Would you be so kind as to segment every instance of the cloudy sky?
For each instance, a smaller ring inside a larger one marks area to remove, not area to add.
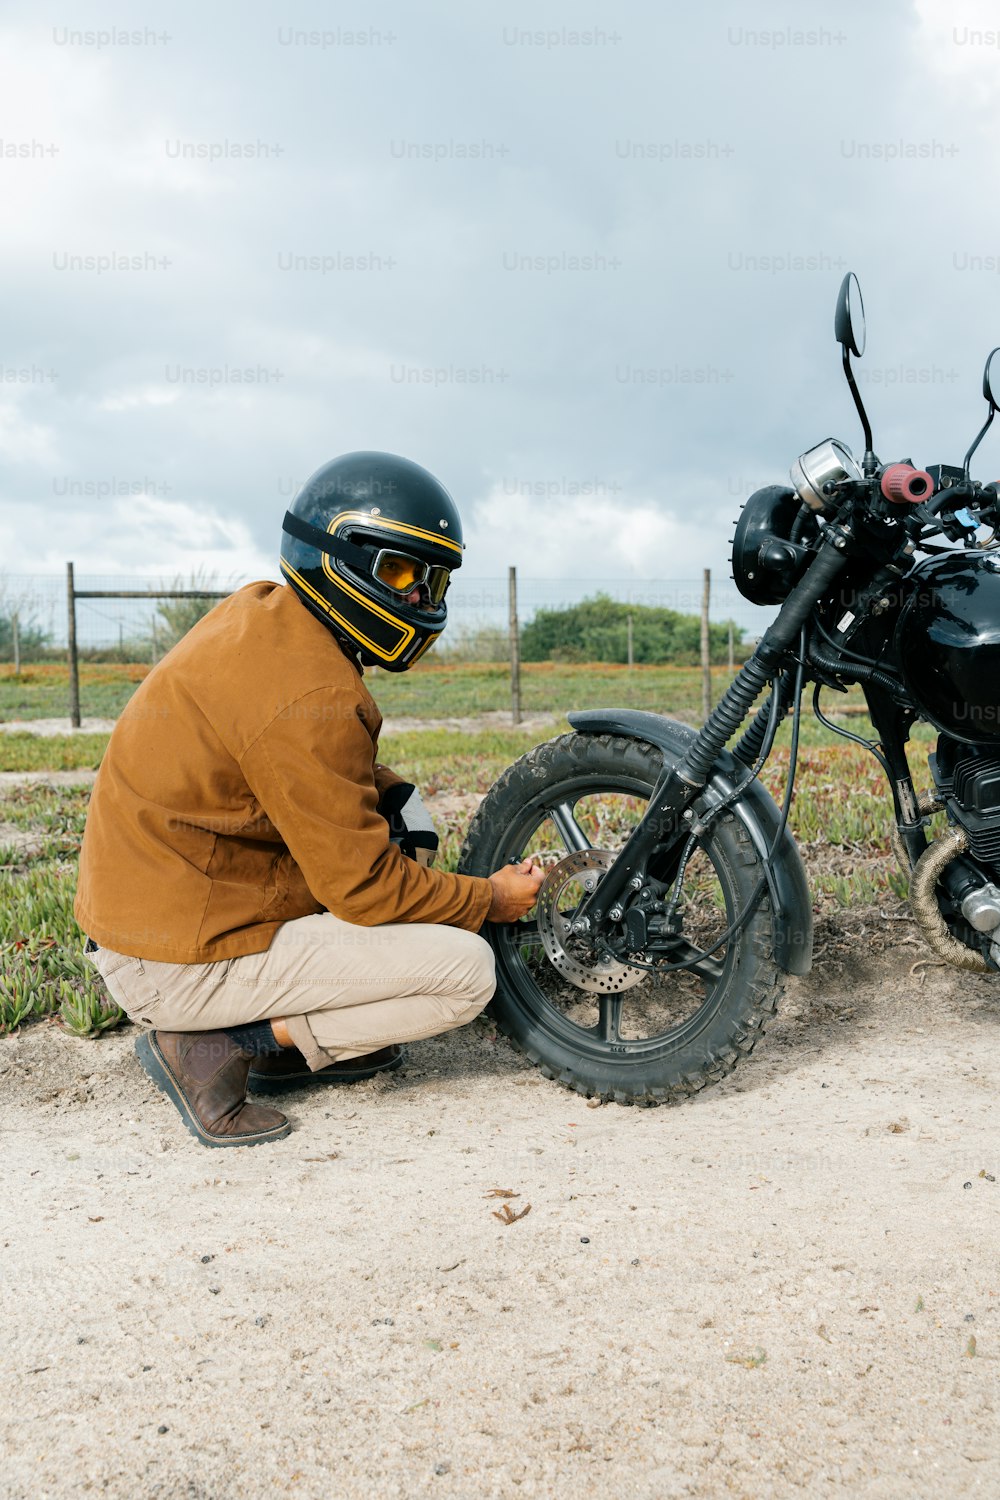
[[[7,3],[0,52],[0,200],[3,206],[0,369],[0,571],[26,573],[145,574],[208,567],[224,578],[275,576],[279,518],[299,482],[334,454],[357,448],[393,449],[424,463],[450,487],[467,519],[467,576],[497,576],[512,562],[526,580],[728,577],[728,537],[741,498],[760,483],[783,479],[795,454],[832,433],[861,446],[832,335],[832,308],[844,270],[857,271],[866,297],[869,343],[861,372],[881,456],[957,461],[980,421],[979,371],[1000,330],[1000,13],[985,0],[893,0],[881,5],[574,3],[273,4],[260,1],[54,6]],[[1000,444],[986,442],[981,471],[1000,470]]]

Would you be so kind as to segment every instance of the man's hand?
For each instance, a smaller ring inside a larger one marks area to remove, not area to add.
[[[489,876],[493,892],[492,902],[487,914],[487,921],[501,923],[512,922],[527,914],[535,903],[538,891],[545,877],[545,870],[529,858],[518,864],[507,865]]]

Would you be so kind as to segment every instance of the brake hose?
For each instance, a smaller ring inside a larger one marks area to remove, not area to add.
[[[848,676],[863,684],[869,682],[891,693],[898,693],[903,687],[899,679],[877,667],[854,661],[847,662],[814,643],[811,647],[809,654],[811,662],[825,670],[840,676]]]
[[[851,650],[845,645],[838,644],[825,627],[817,615],[814,621],[816,628],[828,646],[839,653],[844,658],[867,666],[878,667],[878,663],[872,658]]]

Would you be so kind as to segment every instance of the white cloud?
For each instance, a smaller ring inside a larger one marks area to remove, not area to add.
[[[178,389],[152,385],[143,388],[111,394],[100,399],[97,404],[100,410],[110,412],[125,412],[145,408],[172,405],[180,399],[181,393]]]
[[[67,560],[73,560],[78,580],[87,575],[168,578],[204,570],[222,579],[277,577],[277,543],[273,556],[260,549],[245,522],[206,506],[143,494],[132,496],[62,498],[43,504],[38,502],[5,508],[3,541],[17,548],[18,572],[62,574]]]
[[[612,494],[581,497],[573,493],[574,481],[553,481],[557,492],[542,496],[509,494],[501,483],[493,487],[489,497],[470,506],[466,529],[466,561],[462,564],[470,574],[482,576],[514,565],[529,575],[554,579],[613,577],[617,579],[694,578],[700,573],[706,550],[705,526],[680,519],[663,505],[647,499],[629,502]]]
[[[1000,17],[994,0],[962,0],[956,5],[953,0],[913,0],[918,23],[916,42],[920,60],[931,73],[956,80],[966,87],[974,84],[975,94],[972,99],[966,94],[965,102],[996,100],[1000,90]],[[941,102],[931,98],[928,103],[932,112]]]
[[[38,468],[47,468],[58,461],[59,444],[57,434],[52,426],[29,418],[17,400],[0,401],[0,454],[8,465]]]
[[[0,403],[4,565],[13,572],[78,567],[131,573],[205,565],[273,575],[280,515],[299,479],[338,452],[370,447],[405,453],[442,475],[468,519],[468,572],[568,579],[726,576],[727,540],[747,472],[782,480],[794,455],[829,432],[858,432],[831,338],[832,307],[843,268],[859,270],[869,309],[867,370],[941,366],[941,383],[866,387],[878,443],[924,462],[960,457],[978,417],[977,370],[1000,334],[1000,279],[974,268],[1000,246],[1000,213],[991,192],[1000,50],[956,42],[957,29],[996,30],[995,0],[922,0],[889,8],[843,0],[820,47],[733,45],[730,33],[785,35],[788,5],[761,0],[746,28],[735,7],[674,8],[632,0],[616,19],[620,44],[572,50],[506,46],[496,20],[431,0],[417,23],[400,0],[385,0],[378,22],[396,42],[352,52],[280,45],[260,10],[174,0],[170,44],[133,48],[58,46],[27,0],[9,0],[0,78],[0,136],[56,142],[56,156],[0,162],[7,252],[1,364],[56,367],[58,378]],[[619,475],[628,489],[595,496],[509,497],[496,475]],[[163,254],[171,265],[138,273],[55,272],[53,251]],[[283,151],[275,160],[174,161],[165,143],[276,140]],[[112,474],[152,477],[160,509],[53,491]],[[615,269],[538,274],[504,269],[504,253],[613,256]],[[172,383],[165,371],[230,365],[281,370],[281,380],[257,385]],[[389,149],[398,144],[479,144],[506,153],[469,160],[403,160]],[[958,149],[916,162],[857,152],[904,138]],[[455,370],[439,386],[395,380],[402,366]],[[661,143],[663,160],[621,158],[616,141]],[[76,26],[122,25],[107,0],[96,0]],[[327,6],[301,0],[295,27],[325,26]],[[617,369],[663,369],[662,384],[622,383]],[[288,252],[337,269],[281,270]],[[379,270],[340,269],[339,257],[372,257]],[[686,141],[709,151],[700,161],[674,154]],[[683,58],[663,92],[663,57]],[[794,256],[815,260],[815,270],[779,269]],[[706,369],[724,372],[714,385],[694,383]]]

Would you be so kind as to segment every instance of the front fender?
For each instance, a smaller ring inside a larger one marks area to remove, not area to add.
[[[813,937],[812,906],[805,870],[797,846],[786,827],[766,877],[774,915],[775,961],[784,972],[803,976],[811,970]],[[666,763],[675,765],[696,737],[695,729],[656,713],[627,709],[573,711],[566,716],[578,734],[615,734],[644,741],[662,751]],[[757,852],[763,857],[769,850],[780,822],[780,810],[765,788],[754,780],[731,808],[743,823]],[[707,790],[721,798],[731,792],[746,770],[725,750],[718,756]]]

